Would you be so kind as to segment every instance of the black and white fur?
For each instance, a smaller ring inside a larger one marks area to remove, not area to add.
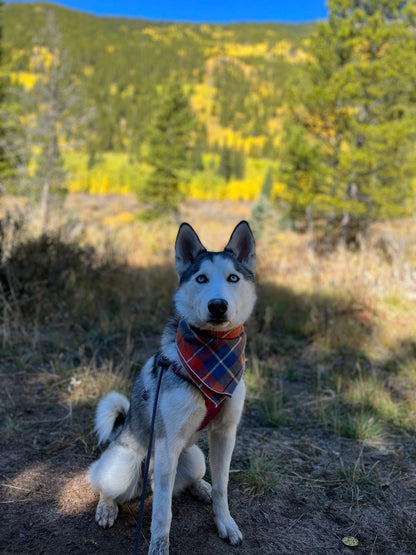
[[[165,369],[162,381],[155,425],[155,440],[151,467],[153,472],[153,508],[149,554],[168,555],[172,496],[187,488],[196,496],[206,502],[212,502],[215,521],[219,536],[234,545],[241,543],[242,535],[229,511],[227,490],[230,463],[235,441],[236,431],[242,412],[245,394],[244,380],[239,383],[232,398],[226,400],[221,411],[208,425],[209,451],[212,486],[202,479],[206,471],[204,455],[196,444],[201,433],[197,431],[206,413],[204,397],[197,388],[182,379],[169,369]],[[167,325],[163,334],[159,353],[178,366],[180,365],[175,345],[176,332],[179,319],[183,317],[190,325],[200,329],[219,330],[231,330],[243,324],[252,312],[255,301],[254,273],[256,264],[254,239],[247,221],[242,221],[236,226],[224,251],[208,253],[191,226],[185,223],[180,226],[175,245],[176,267],[179,277],[179,285],[174,297],[177,317]],[[96,511],[96,522],[103,527],[112,527],[118,514],[118,505],[140,494],[142,464],[146,456],[156,384],[160,370],[156,354],[145,365],[136,379],[130,402],[122,395],[112,392],[101,401],[97,409],[96,426],[99,443],[110,441],[110,445],[89,469],[89,481],[101,494]]]

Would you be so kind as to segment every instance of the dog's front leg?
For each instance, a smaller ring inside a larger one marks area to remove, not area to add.
[[[237,525],[230,514],[228,504],[228,496],[227,492],[228,486],[229,471],[232,453],[234,448],[236,433],[236,426],[231,426],[227,428],[221,427],[212,428],[209,432],[210,456],[210,462],[212,482],[212,500],[214,517],[219,536],[223,539],[228,539],[232,545],[237,545],[241,543],[242,539],[242,535]]]
[[[156,439],[154,449],[154,490],[152,516],[151,531],[151,541],[149,549],[149,555],[168,555],[169,551],[169,535],[172,517],[171,505],[172,501],[172,494],[180,450],[173,449],[165,437],[160,439]]]

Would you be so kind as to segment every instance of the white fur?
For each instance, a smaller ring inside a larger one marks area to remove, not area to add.
[[[200,434],[198,430],[206,412],[203,396],[196,388],[183,381],[167,379],[168,386],[162,381],[156,419],[154,449],[151,464],[154,494],[149,555],[169,555],[169,534],[172,516],[171,505],[173,496],[188,487],[193,494],[205,502],[212,501],[214,517],[219,536],[234,545],[241,543],[242,535],[229,511],[227,493],[230,462],[235,442],[236,432],[243,408],[245,393],[244,380],[240,381],[232,398],[226,400],[221,411],[208,425],[212,486],[203,480],[205,469],[204,455],[196,445]],[[198,328],[222,330],[233,329],[244,323],[252,311],[255,301],[254,284],[237,270],[237,265],[229,255],[213,254],[212,259],[204,258],[197,272],[208,277],[204,283],[198,283],[194,276],[183,281],[174,297],[179,315]],[[96,522],[103,527],[112,527],[118,514],[118,504],[137,496],[141,488],[141,467],[146,456],[147,442],[145,433],[134,433],[130,417],[121,432],[89,470],[89,481],[101,493],[96,512]],[[113,392],[100,402],[97,411],[96,430],[100,444],[111,439],[115,420],[120,412],[126,414],[129,409],[129,401],[123,396]],[[134,395],[140,423],[150,421],[153,406],[152,402],[155,384],[155,372],[154,359],[149,359],[136,379]],[[180,275],[189,269],[204,247],[189,224],[182,224],[176,242],[176,267]],[[242,221],[235,229],[227,246],[227,252],[232,251],[237,260],[253,272],[255,267],[254,241],[247,223]],[[173,363],[180,365],[174,339],[167,327],[161,341],[162,353]],[[223,299],[228,303],[226,315],[221,322],[212,322],[207,303],[213,299]],[[236,274],[240,279],[236,281],[229,281],[230,274]]]
[[[109,440],[114,426],[114,422],[120,413],[126,415],[130,404],[127,398],[122,394],[113,391],[101,400],[97,408],[95,428],[95,432],[98,437],[98,445],[102,444]]]
[[[175,302],[185,320],[190,324],[198,328],[222,331],[223,330],[234,329],[244,323],[250,315],[256,298],[252,283],[244,279],[243,275],[236,270],[232,260],[218,256],[214,256],[213,261],[205,260],[198,271],[198,275],[204,275],[209,280],[205,283],[199,283],[194,279],[183,284],[177,291],[175,295]],[[229,303],[225,321],[220,324],[212,324],[208,322],[210,315],[208,309],[208,301],[217,298],[224,299]],[[235,283],[226,280],[232,274],[239,276],[239,281]]]
[[[129,500],[135,497],[139,492],[141,485],[140,478],[141,466],[141,462],[145,453],[144,449],[141,453],[139,449],[135,450],[128,446],[121,445],[114,441],[103,454],[99,460],[92,464],[89,471],[89,479],[96,489],[100,491],[104,496],[115,500],[121,503]]]

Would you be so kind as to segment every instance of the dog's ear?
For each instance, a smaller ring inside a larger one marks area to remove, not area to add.
[[[243,263],[248,267],[250,271],[254,273],[256,265],[255,242],[254,238],[249,225],[246,221],[241,221],[235,228],[231,235],[230,239],[224,250],[233,253],[239,261]]]
[[[180,277],[186,269],[195,259],[199,254],[207,251],[200,241],[198,236],[191,226],[186,223],[182,223],[178,232],[175,244],[175,267]]]

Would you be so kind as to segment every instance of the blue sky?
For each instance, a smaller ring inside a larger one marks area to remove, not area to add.
[[[117,2],[106,0],[63,0],[56,3],[67,7],[99,15],[114,15],[164,20],[195,22],[219,22],[224,23],[245,21],[256,22],[266,21],[285,22],[304,22],[325,19],[327,15],[326,0],[294,0],[287,2],[279,0],[233,0],[229,1],[213,0],[206,2],[199,0],[130,0]]]

